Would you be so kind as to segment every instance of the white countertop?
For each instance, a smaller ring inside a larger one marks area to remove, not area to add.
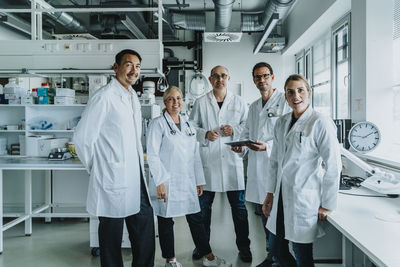
[[[328,216],[328,221],[369,257],[373,262],[379,266],[383,266],[396,267],[400,266],[400,198],[367,197],[341,194],[339,194],[338,205],[338,209]],[[356,189],[342,191],[345,193],[357,194],[380,195],[366,188],[359,188]]]
[[[57,170],[57,169],[62,170],[83,170],[85,169],[80,160],[76,158],[60,161],[51,161],[46,158],[32,157],[17,157],[13,158],[0,158],[0,169],[5,169],[10,170],[12,169],[17,170],[21,169],[38,170],[44,170],[48,169]]]

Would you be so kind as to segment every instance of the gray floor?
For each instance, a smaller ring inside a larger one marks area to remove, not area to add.
[[[83,219],[55,219],[49,224],[45,224],[42,219],[35,219],[33,225],[33,234],[29,237],[24,236],[24,224],[20,224],[6,231],[4,237],[4,251],[0,257],[0,266],[14,267],[25,266],[57,267],[68,266],[100,266],[99,258],[90,256],[89,239],[89,223]],[[256,266],[266,257],[265,246],[265,236],[262,227],[260,217],[255,215],[253,205],[248,205],[250,230],[251,248],[253,255],[253,263],[243,263],[238,259],[232,220],[228,201],[225,194],[217,194],[213,207],[211,245],[215,254],[224,258],[237,267],[245,267]],[[202,266],[201,261],[192,261],[191,252],[194,247],[185,217],[175,219],[175,245],[176,257],[185,267]],[[164,259],[162,259],[157,238],[156,259],[155,266],[164,266]],[[125,266],[130,266],[131,256],[130,249],[123,249],[124,260]]]

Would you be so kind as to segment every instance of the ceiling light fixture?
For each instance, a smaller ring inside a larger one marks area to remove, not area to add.
[[[279,20],[279,14],[277,13],[273,13],[264,31],[262,36],[257,45],[253,51],[253,54],[257,54],[260,50],[266,41],[269,35],[272,31],[276,25]]]

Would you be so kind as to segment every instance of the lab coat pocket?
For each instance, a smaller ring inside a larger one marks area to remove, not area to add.
[[[125,182],[125,170],[124,163],[122,162],[110,162],[109,165],[109,170],[103,177],[103,183],[104,189],[109,190],[114,190],[112,191],[125,189],[127,188]]]
[[[294,201],[296,218],[299,225],[312,225],[316,223],[318,219],[318,211],[320,204],[320,195],[318,190],[310,189],[295,189],[294,192],[295,197]]]

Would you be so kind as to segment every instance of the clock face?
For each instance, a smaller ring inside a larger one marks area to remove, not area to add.
[[[370,151],[376,148],[380,141],[381,136],[379,130],[375,124],[368,122],[359,122],[352,127],[349,133],[349,142],[352,148],[359,152],[365,153]]]

